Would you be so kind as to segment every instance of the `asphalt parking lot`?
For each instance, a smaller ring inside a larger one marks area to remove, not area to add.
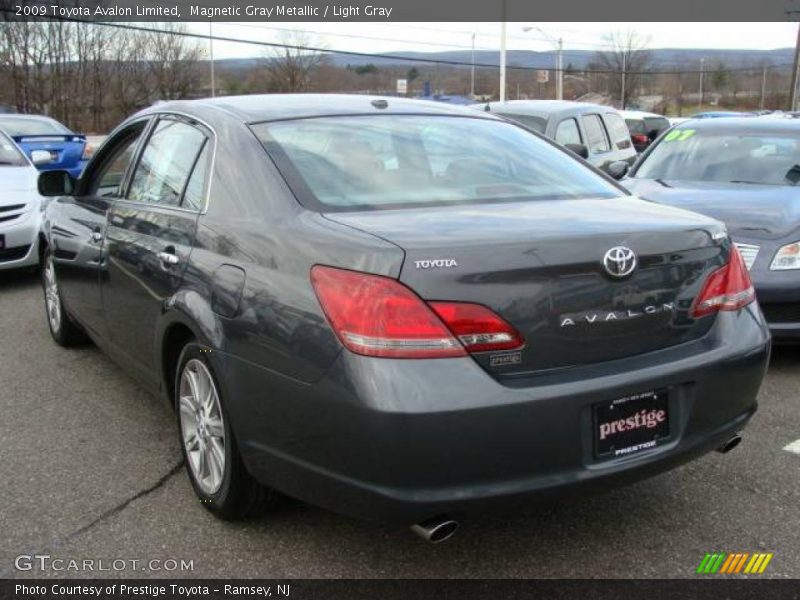
[[[0,340],[3,348],[0,368],[0,577],[81,575],[67,571],[16,571],[13,559],[22,554],[46,554],[67,559],[193,560],[193,571],[178,574],[182,577],[346,578],[513,577],[691,577],[706,551],[775,553],[764,576],[800,578],[800,456],[783,448],[800,437],[800,349],[777,348],[760,396],[760,410],[745,433],[744,443],[728,455],[712,454],[672,472],[605,495],[570,500],[525,516],[487,518],[466,522],[450,542],[435,546],[426,544],[405,529],[359,522],[289,500],[271,516],[240,523],[220,523],[197,503],[180,465],[180,454],[170,409],[142,390],[94,346],[68,350],[57,347],[49,338],[37,276],[29,273],[0,273]],[[176,572],[129,570],[94,575],[136,576],[176,576]]]

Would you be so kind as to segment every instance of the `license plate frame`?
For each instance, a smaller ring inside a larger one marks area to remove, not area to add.
[[[629,395],[592,405],[592,435],[594,456],[598,459],[611,459],[634,455],[653,450],[670,437],[670,418],[669,389],[663,388]]]

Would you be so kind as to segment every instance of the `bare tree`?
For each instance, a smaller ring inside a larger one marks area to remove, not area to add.
[[[186,26],[180,23],[168,22],[161,28],[163,33],[148,32],[145,38],[147,57],[153,85],[159,99],[164,100],[185,98],[194,90],[200,77],[200,59],[204,57],[204,51],[198,43],[185,36]]]
[[[612,32],[604,36],[605,44],[610,50],[597,52],[594,61],[601,70],[607,71],[606,76],[612,97],[619,102],[619,106],[624,109],[631,98],[636,96],[642,81],[642,73],[650,69],[651,61],[651,56],[647,48],[650,39],[641,36],[633,30]]]
[[[324,61],[325,56],[323,53],[301,49],[300,47],[319,46],[308,36],[301,32],[283,32],[280,39],[281,47],[276,47],[269,51],[266,57],[265,67],[268,74],[270,91],[279,92],[301,92],[306,90],[310,85],[313,73]]]

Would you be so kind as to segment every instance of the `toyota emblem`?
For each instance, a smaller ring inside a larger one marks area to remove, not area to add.
[[[618,278],[626,277],[632,273],[636,267],[637,261],[635,253],[629,248],[622,246],[618,246],[610,249],[604,254],[603,262],[606,272],[613,277]]]

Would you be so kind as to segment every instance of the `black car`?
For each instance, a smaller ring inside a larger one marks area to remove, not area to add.
[[[632,110],[625,110],[620,113],[624,119],[629,130],[632,142],[636,150],[640,154],[646,150],[654,140],[671,126],[669,120],[664,116],[648,112]]]
[[[479,104],[473,107],[501,116],[519,123],[556,141],[615,178],[621,178],[636,159],[637,154],[627,126],[620,113],[613,107],[581,102],[548,100],[517,100]]]
[[[448,537],[464,514],[529,506],[532,499],[617,485],[661,472],[716,448],[729,449],[756,409],[756,397],[769,354],[769,337],[740,257],[717,220],[636,199],[553,143],[512,123],[467,109],[403,99],[350,96],[289,95],[233,97],[159,104],[130,118],[113,132],[76,183],[58,172],[40,175],[40,190],[54,199],[44,214],[43,279],[50,328],[57,343],[71,345],[86,335],[175,408],[189,477],[204,506],[226,519],[250,514],[270,504],[275,490],[349,515],[418,525],[415,530],[434,542]]]
[[[758,299],[775,341],[800,342],[800,186],[800,123],[792,119],[767,117],[743,119],[734,117],[686,121],[669,132],[648,152],[625,183],[633,192],[646,199],[707,214],[724,222],[744,257],[753,279]]]

